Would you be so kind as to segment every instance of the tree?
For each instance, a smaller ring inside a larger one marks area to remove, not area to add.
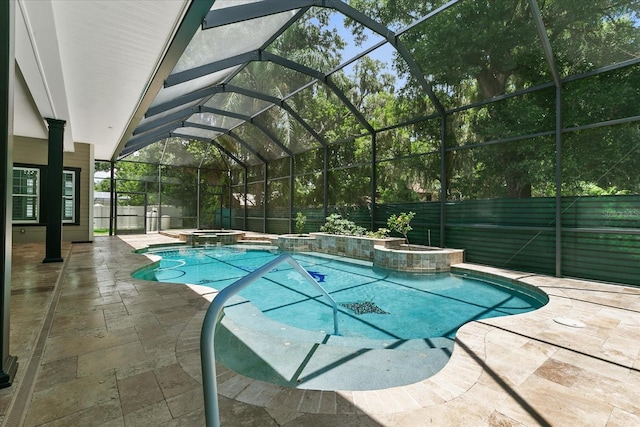
[[[552,80],[528,1],[520,0],[511,2],[461,1],[406,32],[400,38],[432,84],[440,101],[448,108],[462,106],[534,86]],[[640,3],[636,1],[612,2],[608,0],[581,2],[566,0],[538,1],[560,73],[565,76],[636,57],[640,49],[636,24]],[[473,109],[449,118],[448,145],[454,147],[502,139],[510,136],[554,130],[555,124],[554,93],[543,92],[518,97],[514,102],[494,103],[487,107]],[[530,197],[550,185],[540,181],[546,174],[538,174],[534,164],[540,161],[539,153],[552,154],[547,145],[508,143],[484,150],[448,152],[451,177],[465,170],[474,177],[471,185],[478,181],[490,182],[498,173],[503,178],[491,189],[485,186],[484,194],[490,197]],[[412,23],[445,3],[423,2],[412,0],[355,0],[349,3],[392,28],[399,28]],[[618,102],[601,87],[590,89],[603,95],[604,105]],[[409,75],[408,65],[396,56],[395,66],[405,77]],[[449,181],[446,185],[449,191],[474,196],[474,188],[451,188]],[[415,97],[424,97],[421,91],[407,89],[405,95]],[[549,165],[545,164],[541,168],[546,171]]]

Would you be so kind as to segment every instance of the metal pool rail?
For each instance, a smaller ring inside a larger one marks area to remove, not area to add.
[[[330,302],[333,308],[334,328],[334,334],[339,335],[337,317],[338,308],[335,301],[328,293],[301,265],[288,254],[283,254],[249,274],[241,278],[218,293],[211,303],[204,318],[200,341],[201,349],[201,361],[206,423],[206,427],[219,427],[220,425],[216,375],[214,341],[215,327],[219,319],[225,303],[234,295],[284,262],[288,263],[324,295]]]

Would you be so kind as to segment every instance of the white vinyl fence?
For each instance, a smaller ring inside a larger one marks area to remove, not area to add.
[[[162,206],[161,213],[161,218],[158,217],[157,207],[150,207],[146,213],[147,221],[147,232],[158,231],[158,224],[162,230],[174,228],[178,229],[182,227],[183,223],[182,218],[182,210],[180,207],[168,206]],[[144,216],[145,214],[143,206],[119,206],[118,211],[117,228],[120,230],[133,230],[142,229],[144,225]],[[98,204],[94,205],[94,229],[105,228],[109,228],[109,223],[110,207]],[[160,224],[157,223],[159,218]]]

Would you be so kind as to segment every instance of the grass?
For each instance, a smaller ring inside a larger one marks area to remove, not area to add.
[[[109,229],[107,228],[95,228],[93,231],[94,236],[104,236],[108,235],[109,231]]]

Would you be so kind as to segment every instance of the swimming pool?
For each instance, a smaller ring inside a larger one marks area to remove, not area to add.
[[[461,326],[473,320],[524,313],[542,307],[547,301],[545,294],[503,283],[490,282],[444,273],[425,275],[412,275],[371,268],[371,263],[311,253],[296,253],[292,256],[323,286],[339,305],[338,321],[341,336],[362,338],[408,340],[422,338],[452,338]],[[162,259],[157,263],[134,273],[134,277],[147,280],[204,285],[220,290],[275,258],[278,254],[277,250],[251,249],[236,245],[204,248],[183,248],[153,251]],[[249,300],[271,319],[297,328],[330,334],[333,330],[333,311],[322,295],[287,264],[283,264],[241,292],[241,296]]]

